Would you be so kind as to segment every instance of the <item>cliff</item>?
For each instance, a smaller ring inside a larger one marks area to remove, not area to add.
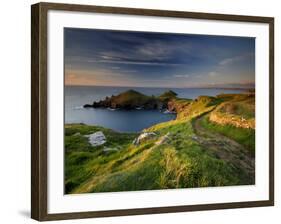
[[[128,90],[116,96],[107,97],[103,100],[96,102],[96,101],[91,104],[87,104],[83,106],[86,108],[102,108],[123,109],[129,110],[134,109],[154,109],[163,110],[168,109],[168,103],[171,99],[176,97],[176,93],[172,91],[168,91],[164,93],[158,97],[152,96],[148,96],[134,90]]]

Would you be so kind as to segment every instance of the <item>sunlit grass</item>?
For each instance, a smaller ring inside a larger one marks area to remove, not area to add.
[[[249,183],[245,176],[244,171],[223,160],[216,157],[208,148],[204,148],[194,137],[196,134],[193,129],[192,121],[199,116],[205,116],[201,121],[201,125],[211,132],[218,132],[233,139],[243,145],[253,154],[255,150],[254,137],[255,139],[255,131],[251,129],[247,129],[237,128],[230,125],[220,125],[210,122],[205,114],[214,110],[219,105],[227,101],[232,101],[237,102],[241,100],[249,100],[247,96],[231,95],[222,95],[218,97],[213,97],[203,96],[194,101],[187,99],[173,99],[174,105],[178,110],[177,119],[157,124],[144,131],[156,133],[156,138],[147,140],[138,145],[132,144],[133,140],[140,134],[136,133],[120,133],[102,127],[79,124],[65,125],[65,193],[104,192],[180,188],[220,186],[240,185]],[[97,131],[102,131],[106,137],[107,141],[104,145],[95,147],[91,146],[85,136]],[[247,114],[252,108],[246,104],[235,109],[236,116]],[[157,143],[164,135],[168,136],[166,141],[158,145]],[[108,152],[104,152],[104,148],[116,148],[117,150]]]

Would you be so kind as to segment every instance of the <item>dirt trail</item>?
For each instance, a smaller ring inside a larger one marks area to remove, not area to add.
[[[195,137],[197,141],[207,149],[212,151],[215,155],[215,156],[233,164],[236,168],[244,170],[246,174],[249,179],[249,183],[254,184],[255,182],[255,161],[254,157],[250,155],[245,147],[233,140],[216,132],[211,132],[201,126],[200,121],[207,115],[204,115],[197,118],[193,123],[193,127],[197,136]]]

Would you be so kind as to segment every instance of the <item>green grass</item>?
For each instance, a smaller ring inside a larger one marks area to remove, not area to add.
[[[241,102],[227,102],[223,104],[219,109],[218,107],[220,113],[226,113],[230,114],[237,115],[246,119],[250,119],[255,117],[255,106],[253,102],[249,103],[248,101],[244,102],[243,101]]]
[[[70,193],[74,189],[89,178],[89,177],[98,173],[102,172],[109,162],[114,160],[120,157],[123,152],[123,149],[128,149],[128,147],[137,135],[137,133],[120,133],[112,131],[112,130],[96,126],[91,126],[79,124],[75,124],[71,125],[65,125],[65,184],[66,185],[65,189],[66,193]],[[103,131],[108,141],[102,146],[98,146],[94,147],[89,144],[87,138],[83,135],[87,135],[97,131]],[[118,148],[119,150],[115,152],[106,153],[102,151],[105,148]]]
[[[196,100],[173,98],[174,105],[177,109],[178,113],[177,119],[157,124],[144,131],[156,132],[156,138],[145,141],[138,145],[133,145],[132,142],[140,134],[136,133],[120,133],[102,127],[79,124],[75,124],[65,125],[65,193],[104,192],[110,192],[176,188],[183,188],[240,185],[249,184],[249,180],[244,170],[240,169],[229,162],[217,158],[215,154],[211,152],[194,139],[195,134],[192,124],[192,119],[214,110],[218,106],[227,101],[248,100],[247,96],[231,95],[222,95],[218,97],[201,96]],[[207,117],[201,121],[203,127],[213,132],[214,131],[225,135],[244,145],[250,152],[254,154],[255,144],[255,131],[251,129],[236,128],[230,125],[226,125],[222,126],[208,121]],[[102,131],[106,137],[107,141],[105,145],[94,147],[88,143],[87,135],[97,131]],[[162,137],[167,135],[169,137],[165,142],[159,145],[157,143]],[[117,151],[107,152],[102,151],[106,148],[114,148],[118,149]],[[242,114],[250,108],[235,110]]]
[[[177,108],[177,120],[189,120],[202,114],[210,111],[215,108],[217,104],[222,101],[214,97],[204,96],[199,96],[198,98],[194,100],[186,99],[176,99],[172,102],[174,103],[176,108]]]
[[[223,100],[221,101],[226,103],[221,104],[217,109],[219,112],[224,113],[241,116],[242,117],[246,119],[256,118],[255,117],[255,95],[253,94],[223,94],[225,95],[220,95],[216,98],[219,100]]]
[[[120,135],[111,131],[107,131],[105,135],[113,140],[118,136],[118,141],[123,142],[123,148],[117,152],[109,154],[104,154],[100,148],[92,149],[88,152],[76,150],[66,154],[66,176],[65,174],[66,185],[65,189],[67,193],[100,192],[120,191],[143,190],[174,188],[217,186],[222,186],[242,184],[247,184],[240,176],[244,174],[236,171],[237,169],[209,153],[191,138],[194,134],[192,127],[191,122],[177,121],[179,122],[167,122],[152,127],[147,131],[155,131],[159,137],[169,133],[169,141],[161,145],[155,145],[155,140],[150,140],[138,146],[130,144],[136,135],[124,136]],[[85,126],[74,126],[75,131],[83,132]],[[91,130],[100,130],[95,127]]]
[[[232,139],[245,146],[253,156],[255,153],[255,130],[253,129],[238,128],[234,126],[230,125],[220,125],[209,121],[208,116],[205,116],[201,121],[201,125],[205,128],[211,131],[214,131],[224,135]]]

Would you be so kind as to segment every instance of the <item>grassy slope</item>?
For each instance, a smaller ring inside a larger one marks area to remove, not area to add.
[[[247,184],[246,178],[241,178],[243,172],[222,160],[217,158],[206,149],[199,144],[194,138],[195,134],[191,124],[191,119],[212,110],[221,103],[231,99],[234,100],[232,96],[215,98],[211,97],[200,97],[195,101],[180,99],[174,99],[173,103],[178,112],[177,119],[152,126],[145,131],[154,131],[158,136],[137,146],[132,144],[133,140],[138,134],[119,133],[101,127],[82,125],[66,125],[65,140],[66,152],[65,171],[66,193],[101,192],[138,190],[191,187],[220,186],[243,184]],[[88,144],[87,140],[83,135],[92,133],[99,130],[103,131],[107,139],[106,146],[93,147]],[[157,142],[160,138],[168,133],[168,141],[158,145]],[[113,151],[109,153],[102,152],[105,147],[114,148],[118,147],[118,151]],[[212,130],[215,130],[209,121],[203,124]],[[243,134],[239,128],[236,133]],[[82,135],[77,135],[78,131]],[[239,142],[238,138],[233,138]]]
[[[217,98],[222,100],[222,102],[210,115],[210,120],[218,119],[221,123],[225,125],[229,124],[240,127],[249,127],[254,128],[255,126],[255,95],[253,94],[239,94],[231,95],[227,94],[225,95],[221,95]]]
[[[218,99],[222,99],[221,104],[211,113],[218,113],[222,116],[225,117],[229,116],[240,119],[243,117],[246,121],[255,122],[255,95],[239,94],[232,95],[228,94],[218,96]],[[201,125],[208,130],[217,132],[231,138],[241,144],[245,146],[250,152],[253,156],[255,153],[255,130],[250,128],[239,128],[229,124],[224,125],[220,125],[209,120],[209,116],[205,116],[202,120]]]
[[[143,104],[148,101],[154,98],[150,97],[152,96],[147,96],[136,91],[132,90],[129,90],[125,92],[113,97],[112,100],[115,103],[121,105]]]
[[[238,128],[234,126],[230,125],[220,125],[209,121],[208,116],[207,116],[202,119],[201,125],[208,130],[217,132],[226,136],[233,139],[234,140],[243,145],[249,150],[251,154],[255,155],[255,131],[254,129],[250,129]]]
[[[138,134],[132,133],[118,133],[108,129],[96,126],[91,126],[79,124],[75,124],[71,125],[65,125],[65,153],[66,157],[65,164],[65,192],[70,192],[71,191],[89,178],[100,173],[105,172],[109,162],[113,161],[121,156],[127,152],[120,150],[111,154],[110,152],[108,153],[103,152],[103,147],[112,148],[116,148],[121,149],[128,148],[132,141]],[[83,136],[97,131],[101,131],[105,134],[107,138],[107,142],[104,146],[100,146],[94,147],[89,144],[87,138]],[[80,135],[75,134],[80,132]]]

